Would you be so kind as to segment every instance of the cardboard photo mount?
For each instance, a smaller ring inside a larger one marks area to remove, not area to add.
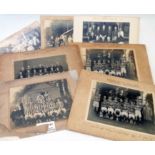
[[[47,133],[49,129],[49,125],[48,122],[44,124],[37,126],[38,125],[33,126],[14,128],[11,127],[10,109],[12,105],[11,106],[10,93],[10,89],[23,86],[34,84],[37,84],[45,82],[50,82],[50,81],[66,79],[67,80],[68,88],[72,98],[73,99],[77,82],[72,75],[71,71],[69,72],[68,72],[60,74],[59,73],[51,76],[45,75],[46,76],[37,77],[30,79],[21,80],[15,81],[17,80],[7,82],[2,84],[1,83],[0,89],[1,87],[0,95],[1,99],[0,104],[0,123],[3,128],[7,129],[7,131],[3,132],[4,130],[1,131],[0,136],[14,136],[25,137],[34,136],[34,135]],[[54,121],[55,127],[55,131],[63,129],[65,129],[67,124],[67,119],[63,119],[63,120]]]
[[[50,23],[55,20],[55,21],[58,20],[62,20],[63,21],[68,20],[72,20],[73,22],[74,23],[74,17],[72,16],[40,16],[41,30],[41,48],[44,48],[42,49],[46,48],[46,34],[45,29],[47,25],[46,26],[46,22]],[[74,24],[73,25],[74,28]]]
[[[133,50],[134,57],[135,61],[136,70],[137,78],[138,80],[136,81],[144,82],[149,84],[153,84],[153,80],[150,67],[147,53],[145,45],[141,44],[111,44],[93,43],[75,43],[78,45],[82,61],[83,67],[84,68],[86,60],[86,50],[93,49],[114,49]],[[94,71],[94,74],[101,74],[99,73],[95,73]]]
[[[126,23],[126,22],[130,24],[129,37],[129,43],[138,43],[139,37],[139,18],[137,17],[118,16],[75,16],[74,19],[74,30],[73,35],[74,33],[73,38],[74,42],[83,42],[83,22],[117,22],[115,23],[119,22],[123,22]]]
[[[16,61],[29,60],[40,58],[46,58],[54,56],[60,56],[65,55],[66,57],[66,61],[68,65],[68,71],[73,70],[77,71],[78,76],[79,75],[82,68],[82,64],[80,56],[78,49],[79,48],[75,45],[67,45],[69,46],[65,46],[57,48],[51,48],[47,49],[37,50],[33,52],[16,53],[12,53],[8,54],[0,55],[0,81],[3,82],[10,81],[15,79],[14,74],[15,70],[14,69],[14,64]],[[54,74],[49,74],[52,75]],[[35,77],[30,77],[33,78]]]
[[[123,87],[135,90],[143,91],[145,92],[146,91],[152,94],[153,96],[153,106],[155,107],[155,87],[152,85],[147,84],[139,82],[128,80],[116,77],[113,77],[105,75],[100,75],[92,74],[94,73],[88,71],[82,70],[76,90],[76,95],[75,95],[70,116],[68,123],[68,129],[86,134],[87,134],[104,138],[114,140],[155,140],[155,135],[150,133],[142,132],[126,128],[106,124],[93,121],[87,119],[88,115],[88,112],[90,104],[92,90],[93,86],[93,82],[101,82],[107,84],[111,84],[111,85]],[[154,115],[155,113],[155,109],[154,110]]]

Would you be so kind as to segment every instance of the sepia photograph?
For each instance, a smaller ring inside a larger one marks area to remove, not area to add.
[[[62,120],[63,119],[67,119],[69,115],[72,101],[71,95],[68,88],[68,84],[66,79],[61,79],[63,80],[57,80],[35,84],[28,85],[21,87],[15,87],[10,89],[10,100],[12,101],[10,111],[11,124],[12,128],[25,127],[29,126],[33,126],[40,123],[54,121]]]
[[[92,72],[95,74],[105,74],[110,76],[114,76],[131,80],[144,82],[147,83],[153,84],[153,80],[150,67],[147,53],[145,45],[141,44],[115,44],[103,43],[105,44],[99,43],[76,43],[79,47],[81,57],[83,65],[83,68],[88,71]]]
[[[8,82],[0,84],[0,97],[4,99],[0,101],[1,106],[0,111],[0,124],[4,125],[13,134],[21,138],[58,131],[66,128],[67,122],[69,116],[72,103],[72,99],[74,95],[76,86],[76,81],[69,72],[64,72],[62,73],[54,74],[51,76],[41,76],[27,79],[19,80],[15,80]]]
[[[0,81],[3,82],[14,80],[19,80],[28,79],[34,78],[40,76],[50,76],[55,74],[67,72],[74,71],[77,76],[78,77],[83,66],[82,67],[82,62],[80,56],[79,49],[78,51],[78,46],[73,44],[67,46],[55,48],[51,48],[41,49],[34,52],[20,53],[13,53],[2,55],[0,55]],[[7,65],[7,70],[6,68]]]
[[[109,75],[116,76],[129,79],[136,80],[137,80],[136,66],[135,61],[133,50],[119,49],[87,49],[86,52],[86,62],[85,69],[91,71]]]
[[[111,76],[98,74],[94,74],[86,70],[82,70],[77,87],[68,123],[68,128],[71,130],[104,138],[114,140],[155,140],[155,103],[154,101],[155,97],[154,95],[155,89],[152,85],[144,83]]]
[[[74,39],[73,37],[74,42],[81,42],[100,43],[114,43],[123,44],[134,43],[138,43],[139,33],[139,18],[134,17],[106,16],[75,16],[74,21]]]
[[[40,27],[40,23],[36,21],[19,31],[5,39],[1,41],[0,42],[0,54],[7,53],[23,52],[28,51],[32,51],[37,50],[41,48],[41,40]]]
[[[61,73],[65,71],[68,71],[68,65],[66,60],[66,56],[64,55],[58,55],[60,56],[44,57],[45,58],[32,59],[17,61],[14,62],[14,73],[15,79],[19,79],[28,78],[36,76],[48,75],[56,73]]]
[[[102,123],[121,127],[133,130],[155,134],[154,115],[154,108],[153,103],[154,103],[152,94],[144,91],[134,90],[136,89],[130,89],[125,87],[121,87],[104,83],[98,82],[97,81],[95,89],[93,87],[91,99],[88,115],[88,120]]]
[[[73,18],[71,17],[57,17],[43,16],[41,17],[42,35],[42,47],[45,48],[45,47],[49,48],[63,46],[73,42]]]
[[[129,43],[129,37],[130,23],[116,22],[83,22],[83,42],[89,42],[112,43]]]

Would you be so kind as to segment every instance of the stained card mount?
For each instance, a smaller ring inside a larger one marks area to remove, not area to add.
[[[132,80],[144,82],[152,84],[153,82],[152,76],[151,73],[147,54],[146,50],[145,45],[137,44],[109,44],[91,43],[93,44],[87,43],[80,43],[78,44],[80,52],[80,53],[82,60],[83,66],[86,70],[94,72],[96,74],[100,73],[101,74],[105,74],[113,76],[115,76]]]
[[[46,49],[33,52],[20,53],[1,55],[0,58],[0,79],[2,82],[17,79],[31,78],[33,77],[47,75],[52,75],[58,73],[66,72],[72,70],[76,70],[79,75],[82,65],[78,49],[79,48],[75,45],[69,45],[71,46],[59,47],[61,48]],[[7,65],[7,70],[6,68]]]
[[[155,98],[154,94],[155,90],[152,85],[148,85],[143,83],[105,75],[97,75],[87,71],[83,70],[81,74],[73,104],[72,110],[70,116],[68,125],[69,129],[84,133],[115,140],[155,140],[155,116],[154,118],[155,112],[154,108],[155,106]]]
[[[82,16],[75,16],[74,19],[74,39],[73,37],[74,42],[79,42],[104,43],[138,43],[139,31],[139,19],[134,17],[121,17],[115,16],[111,17],[107,16]]]
[[[4,88],[3,90],[2,88],[0,94],[3,99],[0,103],[1,106],[0,111],[0,122],[14,135],[21,136],[21,137],[34,135],[40,133],[45,133],[51,130],[50,126],[52,122],[52,131],[60,130],[66,127],[66,121],[69,115],[75,90],[76,82],[72,77],[70,73],[66,72],[61,74],[59,73],[49,77],[48,75],[40,77],[36,77],[31,79],[27,79],[15,81],[4,83],[0,86]]]

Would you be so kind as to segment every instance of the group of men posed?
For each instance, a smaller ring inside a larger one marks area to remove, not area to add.
[[[40,65],[36,66],[31,67],[29,64],[26,68],[22,67],[21,66],[21,71],[20,69],[19,73],[17,73],[17,79],[30,78],[28,77],[39,76],[45,75],[47,74],[60,73],[64,71],[63,66],[58,63],[55,64],[47,65],[38,64]]]
[[[130,62],[126,60],[126,56],[124,54],[120,55],[120,59],[117,59],[113,58],[110,52],[103,52],[102,54],[98,54],[96,57],[91,59],[89,55],[87,56],[86,65],[86,70],[88,70],[96,72],[103,73],[114,76],[122,77],[127,78],[128,74],[127,75],[128,71],[128,66]]]
[[[0,51],[8,53],[13,52],[18,52],[31,51],[35,50],[40,49],[41,45],[41,41],[40,30],[36,29],[33,29],[33,30],[27,33],[22,32],[20,35],[20,36],[16,42],[11,43],[5,47],[1,47],[0,50]]]
[[[41,40],[40,29],[35,29],[26,34],[22,33],[22,38],[20,40],[19,48],[17,45],[16,49],[13,50],[16,51],[23,51],[21,52],[28,51],[33,51],[41,48]]]
[[[16,127],[33,125],[39,123],[45,122],[54,121],[60,118],[64,118],[64,120],[67,116],[67,109],[66,105],[68,105],[68,101],[67,99],[59,98],[54,99],[50,97],[49,96],[48,92],[41,92],[40,94],[36,96],[35,100],[33,100],[30,98],[28,99],[23,97],[22,102],[21,103],[16,105],[11,113],[11,118]]]
[[[134,99],[130,99],[124,94],[124,90],[121,90],[119,94],[115,95],[111,93],[111,90],[109,90],[109,95],[104,95],[104,96],[99,93],[96,93],[94,98],[93,101],[93,106],[94,110],[98,117],[122,122],[126,122],[132,124],[136,124],[143,123],[144,117],[144,104],[141,96],[136,96],[138,97]]]
[[[72,35],[65,35],[63,34],[59,36],[58,35],[56,36],[50,35],[52,36],[48,37],[47,42],[47,47],[58,47],[68,44],[68,43],[72,43],[73,41]]]
[[[86,41],[89,42],[103,42],[116,43],[120,43],[129,42],[128,37],[125,37],[124,31],[122,27],[122,25],[113,24],[112,26],[112,24],[98,23],[92,23],[89,27],[88,25],[88,29],[85,35]]]

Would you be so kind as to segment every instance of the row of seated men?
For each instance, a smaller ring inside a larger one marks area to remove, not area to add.
[[[123,42],[127,39],[125,39],[124,31],[121,26],[120,28],[119,26],[119,29],[117,25],[113,26],[109,25],[101,24],[97,26],[98,25],[93,24],[92,26],[89,26],[87,31],[86,36],[88,40],[86,41],[93,42],[112,42],[114,43],[119,42]]]
[[[54,64],[50,65],[41,65],[40,63],[40,65],[33,67],[35,66],[31,67],[29,64],[26,68],[22,67],[18,74],[17,79],[19,79],[31,77],[41,75],[39,76],[43,75],[57,73],[63,72],[64,70],[62,65],[58,64],[52,65]]]
[[[100,93],[97,97],[96,95],[93,101],[93,107],[96,114],[100,117],[106,118],[109,119],[123,122],[127,122],[133,124],[137,124],[142,123],[144,118],[143,113],[143,109],[144,105],[142,104],[142,100],[138,98],[135,100],[130,100],[126,98],[127,99],[123,100],[120,98],[116,97],[112,98],[111,96],[104,96],[102,100],[104,101],[100,102],[100,95],[101,97]]]
[[[68,113],[63,101],[59,99],[57,99],[55,103],[53,102],[52,102],[48,104],[43,104],[37,105],[39,104],[32,103],[28,105],[27,106],[21,103],[21,104],[16,106],[13,111],[12,111],[10,116],[12,120],[16,127],[26,126],[33,125],[37,123],[47,122],[50,121],[54,121],[61,118],[66,118]]]

